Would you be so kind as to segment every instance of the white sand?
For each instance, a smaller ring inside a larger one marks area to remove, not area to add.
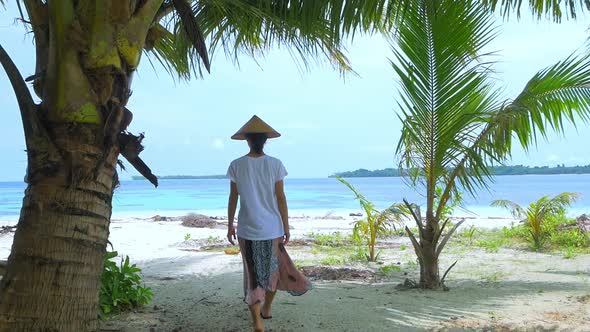
[[[590,254],[568,260],[561,257],[524,251],[501,249],[499,253],[491,253],[475,248],[468,250],[450,245],[442,255],[441,268],[445,268],[455,260],[459,261],[447,282],[451,292],[413,291],[399,291],[394,287],[406,277],[417,278],[418,268],[410,263],[416,259],[411,250],[385,249],[381,257],[386,265],[400,263],[402,270],[377,283],[314,281],[314,289],[303,297],[292,297],[283,293],[277,295],[272,320],[265,322],[269,331],[466,331],[541,331],[590,331]],[[241,300],[242,281],[240,256],[226,255],[220,251],[200,252],[182,250],[185,234],[196,240],[225,238],[226,229],[188,228],[177,222],[157,222],[134,218],[115,216],[111,226],[110,242],[121,255],[127,255],[143,269],[144,282],[154,290],[153,304],[134,312],[124,314],[102,324],[105,330],[112,331],[188,331],[248,331],[250,315]],[[291,212],[292,237],[301,238],[310,233],[350,232],[353,219],[343,212],[339,214],[344,220],[322,219],[326,213],[313,215],[306,211]],[[481,218],[467,219],[466,224],[497,227],[510,224],[514,220]],[[289,247],[293,260],[303,260],[313,256],[309,247]],[[1,235],[0,240],[0,260],[8,256],[12,239],[11,235]],[[3,220],[0,225],[14,224],[16,220]],[[364,265],[368,269],[378,270],[379,265]],[[223,215],[221,211],[214,211],[213,215]],[[181,215],[177,212],[165,216]]]

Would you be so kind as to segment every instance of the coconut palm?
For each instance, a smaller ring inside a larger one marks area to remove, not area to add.
[[[509,159],[514,140],[527,150],[533,147],[538,137],[544,137],[549,131],[564,132],[564,122],[588,121],[590,114],[590,61],[585,57],[572,56],[534,75],[515,99],[503,100],[491,81],[493,62],[484,51],[495,35],[493,18],[481,3],[445,0],[441,1],[421,0],[408,7],[392,46],[394,57],[390,63],[400,79],[399,109],[403,127],[397,150],[401,168],[405,169],[410,184],[424,193],[426,214],[422,215],[417,205],[406,202],[418,227],[417,235],[406,228],[417,254],[421,269],[419,286],[423,288],[444,288],[444,279],[448,270],[441,277],[439,273],[439,257],[446,243],[462,221],[449,230],[444,229],[448,220],[441,217],[447,205],[455,199],[459,189],[474,196],[479,189],[486,187],[491,179],[490,167]],[[437,185],[443,188],[441,195],[436,195]]]
[[[375,250],[378,235],[385,235],[393,227],[395,223],[399,224],[403,222],[403,219],[406,215],[406,209],[403,205],[395,204],[386,209],[381,211],[375,208],[374,204],[363,196],[354,186],[342,178],[337,176],[337,179],[352,191],[365,213],[365,218],[355,221],[353,231],[353,236],[358,240],[365,241],[369,250],[368,261],[374,262],[378,259]]]
[[[98,295],[112,208],[113,189],[118,185],[116,167],[120,155],[156,186],[157,178],[139,156],[143,135],[133,135],[126,130],[133,114],[126,106],[131,94],[132,77],[143,56],[160,61],[170,73],[186,79],[210,70],[210,55],[219,50],[237,60],[239,55],[258,56],[275,46],[287,47],[304,66],[311,60],[326,58],[344,72],[351,69],[341,49],[342,40],[358,32],[368,32],[387,28],[397,12],[396,2],[376,1],[353,2],[349,1],[223,0],[17,0],[23,21],[33,33],[36,50],[36,71],[25,80],[31,83],[41,103],[35,103],[23,78],[5,50],[0,45],[0,61],[14,89],[22,117],[28,161],[25,196],[11,253],[0,288],[0,331],[91,331],[97,328]]]
[[[564,213],[566,208],[568,207],[580,197],[580,193],[570,192],[564,192],[553,197],[546,195],[534,202],[530,203],[526,209],[513,201],[505,200],[496,200],[492,202],[492,206],[505,208],[509,210],[514,217],[524,221],[531,235],[533,242],[533,246],[535,250],[540,250],[542,247],[547,235],[543,229],[544,221],[548,218],[560,215]]]

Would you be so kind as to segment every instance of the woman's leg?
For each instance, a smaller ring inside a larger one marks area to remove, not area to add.
[[[253,322],[254,330],[256,332],[263,332],[264,330],[264,325],[261,316],[261,305],[260,303],[256,303],[254,304],[249,306]]]
[[[264,318],[271,318],[272,316],[272,303],[274,299],[276,292],[277,291],[266,291],[265,294],[265,299],[264,304],[261,309],[261,313]]]

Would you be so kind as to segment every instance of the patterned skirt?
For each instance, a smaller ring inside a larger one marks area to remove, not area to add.
[[[244,274],[244,302],[250,305],[264,302],[265,292],[269,291],[273,292],[277,290],[287,291],[292,295],[298,296],[304,294],[311,288],[311,284],[301,272],[297,270],[290,258],[282,242],[282,237],[270,240],[254,240],[238,239],[239,245],[243,260]]]

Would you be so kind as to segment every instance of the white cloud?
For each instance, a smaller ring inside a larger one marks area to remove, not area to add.
[[[560,160],[560,157],[559,156],[555,154],[552,154],[547,157],[547,161],[550,161],[551,162]]]
[[[218,139],[213,140],[212,145],[213,148],[217,150],[221,150],[224,149],[224,143],[222,139],[216,138]]]

